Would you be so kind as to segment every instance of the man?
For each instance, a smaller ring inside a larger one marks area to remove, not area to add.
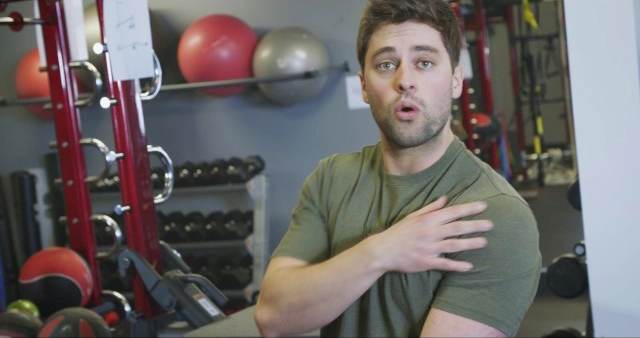
[[[442,0],[370,0],[361,20],[357,46],[363,95],[380,130],[380,142],[353,153],[334,155],[322,160],[305,182],[288,231],[276,249],[266,272],[255,311],[256,322],[263,336],[294,335],[320,328],[322,336],[514,336],[535,295],[539,279],[541,262],[536,221],[528,205],[500,175],[466,149],[450,128],[452,100],[462,94],[463,66],[458,65],[461,43],[458,22],[448,3]]]

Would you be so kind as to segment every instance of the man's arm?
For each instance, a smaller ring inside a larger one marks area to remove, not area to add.
[[[255,318],[259,329],[264,336],[272,336],[298,334],[319,328],[334,320],[365,292],[383,274],[388,271],[411,272],[431,270],[454,271],[469,271],[473,266],[469,263],[445,258],[442,254],[482,248],[486,245],[486,239],[480,237],[459,239],[459,235],[489,231],[492,227],[492,222],[484,220],[458,221],[464,217],[477,214],[485,210],[486,203],[477,202],[446,207],[446,198],[441,198],[409,215],[383,232],[370,236],[351,248],[326,261],[316,264],[289,257],[274,257],[267,268],[256,307]]]
[[[432,308],[429,312],[421,333],[421,337],[505,337],[508,336],[499,330],[482,323],[460,316],[436,308]]]
[[[256,324],[264,337],[297,334],[313,330],[329,323],[341,314],[383,274],[378,262],[368,254],[375,254],[364,240],[356,246],[327,261],[315,265],[292,257],[274,257],[270,263],[264,278],[255,312]]]

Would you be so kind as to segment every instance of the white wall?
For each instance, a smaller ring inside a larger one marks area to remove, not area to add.
[[[640,267],[637,260],[640,255],[640,225],[637,214],[640,203],[640,176],[637,171],[640,166],[637,133],[637,124],[640,119],[639,29],[637,20],[640,3],[633,0],[565,0],[566,26],[578,167],[581,187],[583,219],[589,271],[590,293],[593,310],[595,336],[617,337],[628,336],[640,336]]]

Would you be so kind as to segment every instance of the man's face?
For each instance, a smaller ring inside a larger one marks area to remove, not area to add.
[[[424,144],[439,134],[444,128],[449,126],[452,99],[460,96],[462,88],[462,67],[458,65],[452,73],[451,63],[439,32],[428,25],[412,22],[399,24],[386,24],[372,34],[366,56],[365,67],[360,74],[364,101],[370,104],[373,117],[382,132],[382,137],[390,147],[401,149],[419,146]]]

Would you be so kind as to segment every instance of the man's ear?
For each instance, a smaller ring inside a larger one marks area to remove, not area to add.
[[[363,72],[361,70],[358,74],[360,81],[361,85],[362,97],[364,102],[369,103],[365,85],[364,76]]]
[[[452,86],[452,97],[455,99],[459,98],[462,92],[463,87],[464,75],[464,69],[462,64],[458,64],[454,69],[453,71]]]

